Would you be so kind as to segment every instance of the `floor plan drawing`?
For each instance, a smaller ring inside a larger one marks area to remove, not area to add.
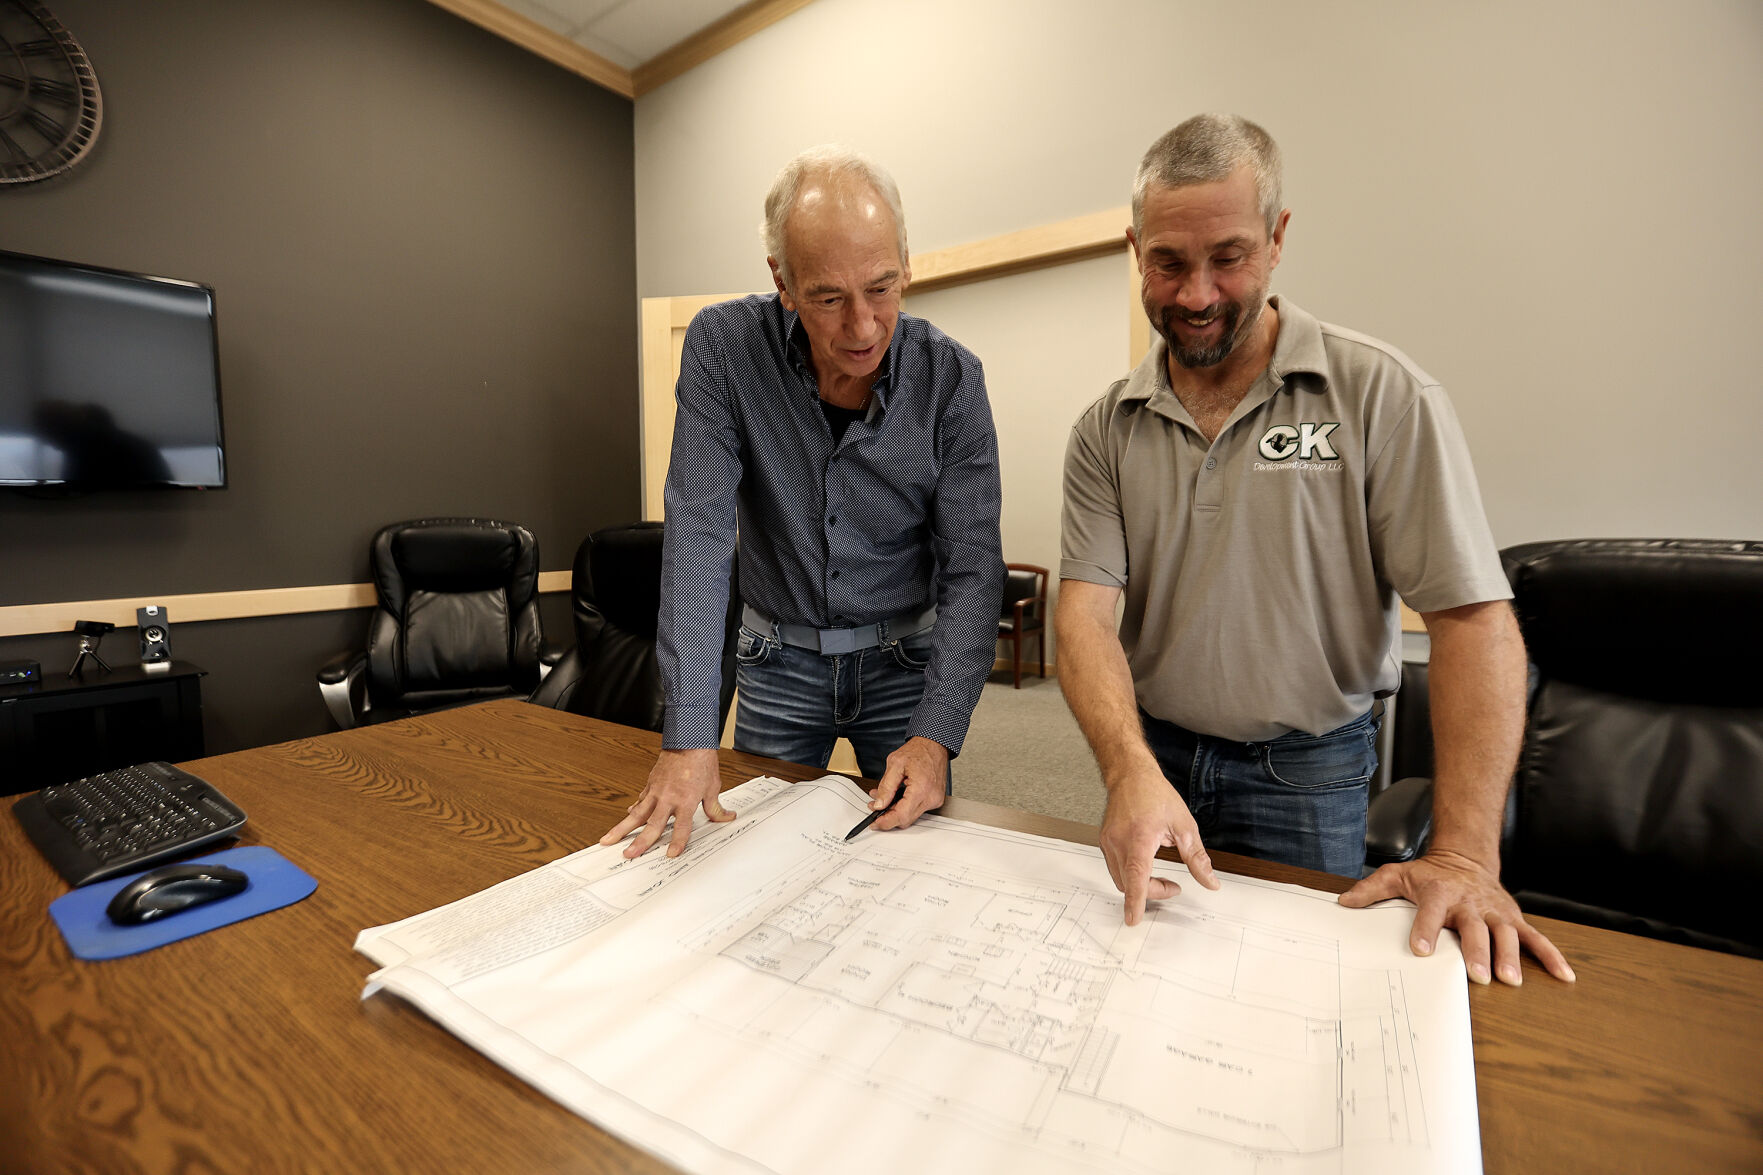
[[[590,849],[448,907],[363,934],[357,947],[386,967],[375,978],[574,1109],[688,1169],[708,1171],[1045,1171],[1311,1173],[1480,1170],[1462,962],[1446,952],[1422,961],[1405,950],[1410,909],[1344,911],[1328,895],[1231,876],[1218,894],[1190,884],[1129,929],[1096,849],[931,817],[904,831],[841,840],[865,797],[832,776],[812,785],[753,780],[733,824],[706,827],[681,859],[625,862],[615,849]]]

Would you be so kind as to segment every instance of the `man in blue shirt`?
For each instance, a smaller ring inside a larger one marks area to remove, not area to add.
[[[874,827],[902,828],[943,801],[950,769],[993,661],[1003,575],[997,444],[979,360],[931,325],[899,311],[910,273],[898,191],[886,173],[854,152],[821,147],[798,156],[780,172],[766,201],[766,246],[777,293],[709,306],[687,328],[677,391],[678,409],[668,476],[658,649],[666,703],[662,753],[630,815],[601,838],[609,845],[640,829],[624,856],[634,859],[656,844],[673,821],[668,856],[685,850],[698,807],[714,822],[735,818],[718,800],[720,661],[737,530],[742,622],[738,651],[736,748],[824,768],[838,737],[850,739],[864,775],[879,780],[875,809],[904,794]]]

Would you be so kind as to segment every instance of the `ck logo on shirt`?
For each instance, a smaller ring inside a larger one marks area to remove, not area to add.
[[[1339,426],[1339,422],[1307,423],[1296,425],[1274,425],[1264,433],[1258,444],[1259,453],[1269,461],[1282,462],[1296,456],[1301,460],[1337,461],[1340,457],[1329,441],[1329,434]]]

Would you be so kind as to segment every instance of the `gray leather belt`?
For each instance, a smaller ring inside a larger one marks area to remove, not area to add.
[[[743,603],[742,622],[753,631],[786,644],[812,650],[825,655],[840,655],[876,647],[888,641],[902,638],[932,626],[937,616],[934,605],[921,612],[899,616],[863,626],[826,628],[776,622]]]

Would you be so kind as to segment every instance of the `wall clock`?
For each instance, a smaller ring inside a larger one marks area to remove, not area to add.
[[[0,185],[26,183],[46,179],[68,170],[88,153],[96,140],[102,119],[102,102],[96,75],[84,51],[60,22],[35,0],[0,0]]]

